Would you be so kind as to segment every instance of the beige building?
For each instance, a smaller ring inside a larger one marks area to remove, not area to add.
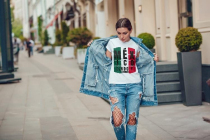
[[[23,12],[22,7],[23,9],[22,4],[22,0],[14,0],[11,2],[14,6],[14,15],[15,19],[18,19],[23,20]]]
[[[176,61],[178,49],[175,45],[175,37],[180,28],[184,28],[190,26],[197,28],[202,33],[203,41],[200,51],[202,51],[202,64],[210,64],[210,59],[207,54],[210,53],[210,48],[208,45],[210,42],[209,38],[210,38],[210,0],[95,0],[95,36],[104,37],[108,37],[112,35],[116,34],[115,27],[115,23],[119,18],[126,17],[130,19],[132,23],[133,27],[133,31],[132,36],[137,36],[141,33],[146,32],[151,33],[155,37],[156,43],[155,49],[157,53],[162,61]],[[90,21],[94,26],[94,19]],[[90,27],[91,31],[93,29]]]

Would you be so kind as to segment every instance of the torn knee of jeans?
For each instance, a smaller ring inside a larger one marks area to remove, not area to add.
[[[133,114],[129,114],[129,119],[127,123],[129,125],[135,125],[136,123],[136,119],[135,112],[131,113]]]
[[[118,98],[114,97],[111,97],[110,95],[110,99],[112,103],[113,104],[114,104],[118,102]]]
[[[123,121],[123,117],[124,117],[120,109],[116,106],[115,105],[114,111],[112,111],[113,122],[115,127],[118,127],[122,125]]]

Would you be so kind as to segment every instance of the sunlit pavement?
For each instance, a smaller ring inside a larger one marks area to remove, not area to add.
[[[27,51],[21,51],[17,72],[15,72],[15,77],[20,77],[23,79],[18,83],[0,85],[0,140],[116,140],[114,132],[109,121],[109,118],[111,113],[109,104],[100,98],[79,93],[79,89],[83,72],[79,68],[76,59],[71,59],[65,60],[61,57],[57,57],[54,55],[47,55],[35,53],[31,58],[27,58]],[[140,114],[138,127],[137,140],[210,140],[210,123],[203,121],[203,116],[210,116],[210,105],[207,103],[201,106],[186,107],[181,102],[176,104],[164,105],[160,105],[156,107],[140,107]]]

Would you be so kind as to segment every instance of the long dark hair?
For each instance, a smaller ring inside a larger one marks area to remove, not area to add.
[[[130,32],[132,28],[132,26],[130,20],[127,18],[121,18],[117,21],[116,26],[116,30],[119,28],[124,27],[128,29]]]

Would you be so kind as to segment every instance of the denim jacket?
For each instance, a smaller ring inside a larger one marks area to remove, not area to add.
[[[106,56],[106,46],[110,39],[115,38],[118,36],[114,36],[112,37],[94,40],[91,44],[87,49],[87,53],[86,54],[82,80],[80,90],[81,93],[85,93],[86,94],[104,98],[109,100],[109,76],[111,68],[112,62],[110,58]],[[158,105],[156,87],[156,63],[153,58],[154,58],[154,56],[152,52],[142,43],[142,39],[134,37],[130,37],[134,42],[138,44],[139,48],[140,54],[138,58],[136,58],[136,63],[139,74],[140,72],[141,83],[143,88],[143,92],[142,96],[141,105],[150,106],[154,106]]]

